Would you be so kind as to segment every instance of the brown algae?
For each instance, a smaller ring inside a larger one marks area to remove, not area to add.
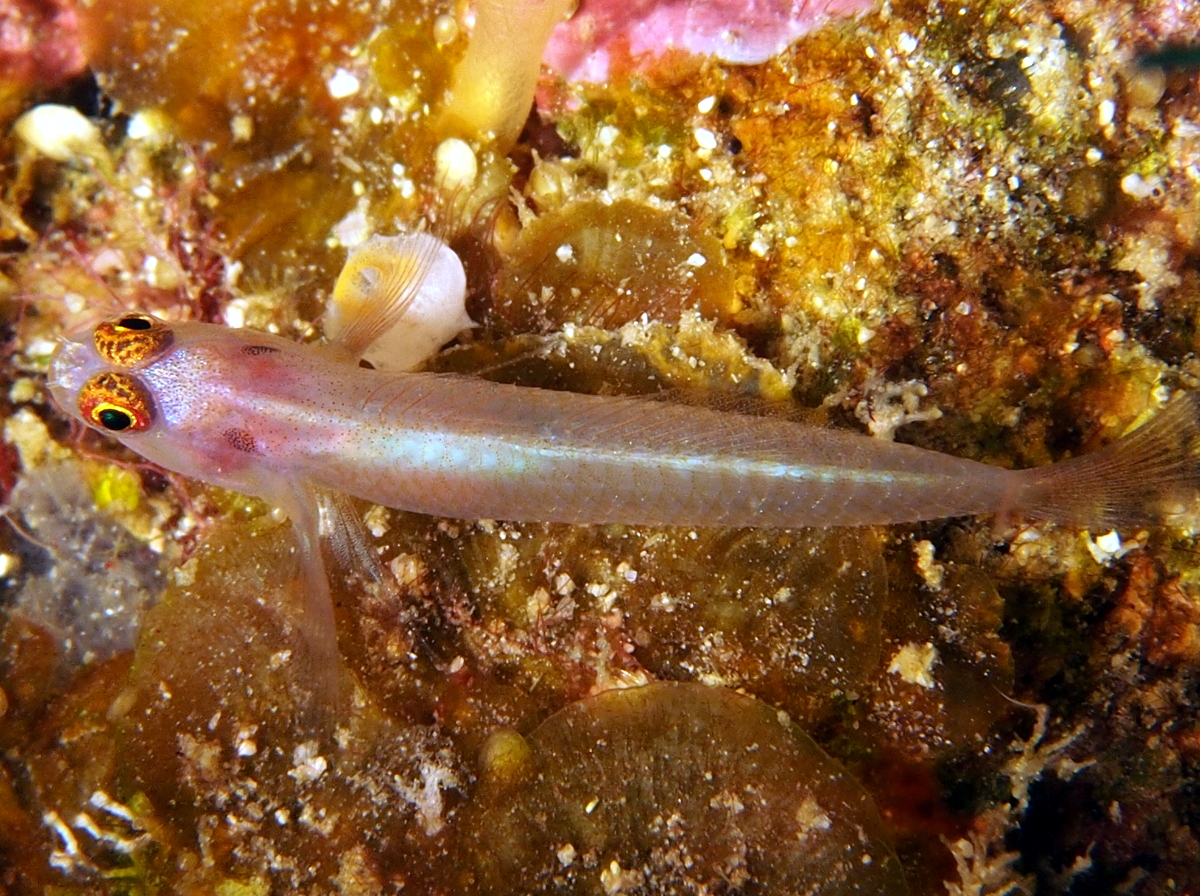
[[[724,689],[664,681],[639,688],[614,690],[577,702],[548,719],[525,740],[508,733],[495,734],[486,749],[475,811],[463,819],[461,848],[465,859],[463,892],[510,893],[515,879],[526,893],[576,892],[705,893],[730,887],[743,892],[906,893],[900,866],[886,843],[883,827],[864,791],[810,740],[766,705]]]

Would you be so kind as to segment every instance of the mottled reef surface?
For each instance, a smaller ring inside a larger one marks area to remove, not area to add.
[[[816,29],[762,65],[737,65],[681,54],[614,60],[606,84],[570,84],[544,71],[536,110],[511,148],[489,147],[440,113],[468,40],[461,9],[427,0],[301,4],[279,0],[0,3],[0,315],[4,333],[0,483],[0,894],[305,893],[1177,893],[1200,893],[1200,573],[1196,523],[1116,534],[983,518],[865,530],[789,531],[583,527],[442,519],[358,506],[390,578],[380,583],[340,568],[333,582],[348,704],[314,711],[295,625],[297,570],[290,526],[267,506],[156,470],[98,435],[76,431],[47,399],[43,376],[59,333],[126,309],[261,328],[310,342],[348,244],[433,217],[467,263],[473,329],[430,366],[579,392],[657,392],[851,428],[1009,467],[1035,466],[1098,448],[1156,411],[1172,391],[1200,385],[1200,76],[1186,44],[1200,33],[1200,5],[1183,0],[897,3]],[[61,107],[51,123],[17,116],[46,103]],[[443,151],[450,136],[475,146],[470,160]]]

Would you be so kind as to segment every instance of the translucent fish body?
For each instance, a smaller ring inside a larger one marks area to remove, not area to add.
[[[55,359],[50,385],[58,404],[90,425],[105,428],[80,410],[99,406],[91,395],[98,377],[115,371],[147,406],[136,427],[112,433],[130,448],[167,469],[267,499],[295,512],[296,495],[313,485],[404,510],[461,518],[705,526],[828,526],[876,524],[1005,511],[1103,525],[1154,516],[1157,501],[1194,480],[1195,402],[1179,400],[1153,423],[1099,454],[1035,470],[1013,471],[855,434],[646,400],[555,392],[448,375],[383,373],[362,368],[320,348],[298,345],[265,334],[199,323],[154,324],[169,329],[168,345],[153,360],[119,369],[87,343],[67,343]]]

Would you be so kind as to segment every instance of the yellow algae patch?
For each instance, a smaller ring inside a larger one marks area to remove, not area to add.
[[[92,478],[92,494],[98,509],[132,512],[137,509],[141,499],[142,485],[140,477],[129,470],[114,466],[107,466]]]

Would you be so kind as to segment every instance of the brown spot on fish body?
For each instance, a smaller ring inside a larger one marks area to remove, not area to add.
[[[264,345],[248,345],[241,348],[242,353],[249,356],[257,356],[278,353],[280,350],[276,347]]]
[[[241,428],[231,428],[224,431],[223,436],[228,445],[236,450],[249,454],[256,455],[261,454],[254,436],[248,430]]]

